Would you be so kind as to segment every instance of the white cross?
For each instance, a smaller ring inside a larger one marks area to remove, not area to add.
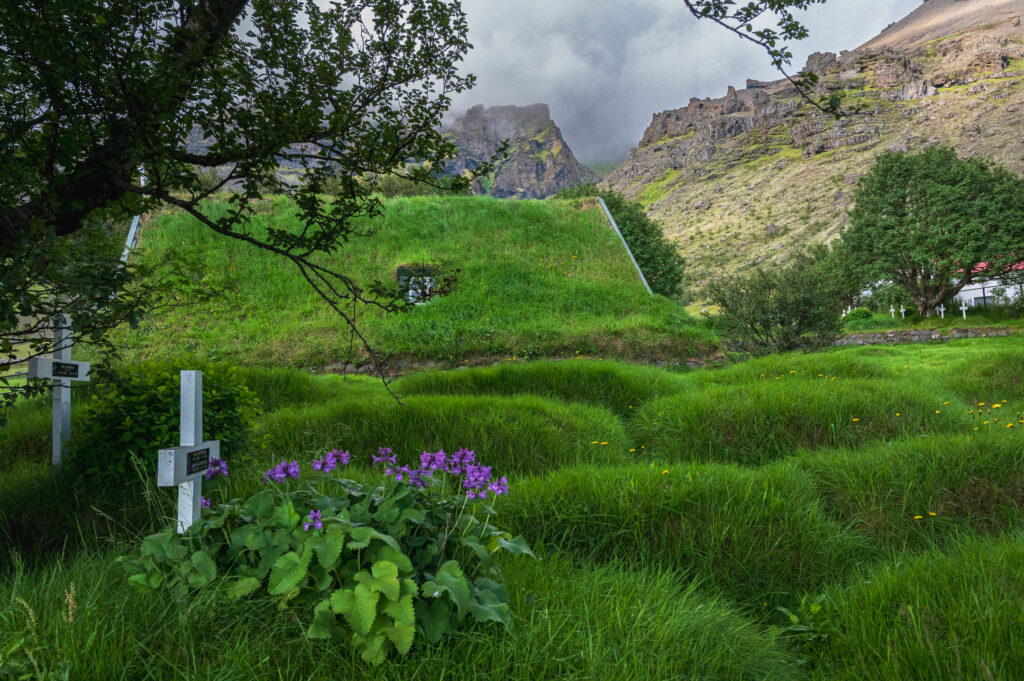
[[[962,301],[961,310],[963,315],[963,319],[966,320],[966,314],[968,307],[966,301]]]
[[[891,316],[894,320],[895,311],[895,308],[892,306],[890,306],[890,310]]]
[[[905,309],[903,305],[901,304],[900,310],[902,319],[905,319]]]
[[[843,312],[842,310],[841,318],[845,318],[847,316],[847,312],[844,310]]]
[[[60,465],[70,437],[71,423],[71,381],[90,381],[90,364],[86,362],[75,362],[71,360],[71,351],[72,337],[70,315],[62,314],[54,326],[53,358],[33,358],[29,360],[28,374],[29,378],[52,379],[52,462],[55,467]]]
[[[159,450],[157,485],[163,487],[178,485],[177,532],[182,535],[201,516],[202,480],[212,458],[220,458],[220,441],[202,441],[203,424],[202,407],[202,371],[181,371],[180,378],[181,390],[180,447]]]
[[[941,318],[945,319],[944,318],[944,314],[946,310],[944,303],[937,308],[936,309],[940,312]]]

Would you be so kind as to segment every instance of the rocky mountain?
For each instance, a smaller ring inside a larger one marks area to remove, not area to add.
[[[918,9],[857,49],[836,54],[818,53],[810,57],[805,68],[819,75],[818,94],[843,93],[845,107],[860,111],[837,120],[805,102],[787,80],[764,82],[748,80],[744,89],[730,88],[722,99],[691,99],[687,107],[655,114],[636,151],[607,179],[606,184],[643,203],[688,260],[688,287],[696,293],[714,275],[769,261],[783,261],[798,245],[833,239],[844,223],[856,180],[870,168],[876,155],[887,149],[915,151],[938,143],[952,146],[962,154],[988,157],[1018,172],[1024,171],[1024,137],[1021,124],[1024,113],[1024,0],[926,0]]]
[[[495,173],[477,186],[477,194],[489,194],[498,198],[546,198],[563,189],[600,180],[598,176],[576,159],[557,126],[551,119],[548,104],[535,104],[530,106],[475,106],[447,125],[445,129],[459,149],[459,154],[445,170],[452,174],[474,169],[493,157],[503,140],[510,140],[509,156],[499,164]]]

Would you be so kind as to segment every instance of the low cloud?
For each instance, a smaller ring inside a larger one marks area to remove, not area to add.
[[[773,80],[778,77],[763,50],[708,22],[694,20],[681,0],[462,0],[469,21],[472,49],[465,62],[465,70],[477,76],[477,87],[456,97],[453,108],[462,110],[479,103],[487,105],[547,103],[571,148],[585,162],[622,160],[637,143],[654,113],[683,106],[691,97],[722,96],[730,84],[741,88],[747,78]],[[792,45],[797,71],[811,52],[853,49],[920,5],[920,0],[830,0],[802,15],[812,34],[807,40]]]

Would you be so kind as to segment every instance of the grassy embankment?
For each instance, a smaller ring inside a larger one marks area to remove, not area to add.
[[[671,300],[647,294],[626,254],[597,207],[581,208],[580,202],[546,201],[503,202],[486,197],[420,197],[387,201],[384,216],[372,222],[373,236],[353,239],[323,262],[363,282],[394,281],[397,266],[432,262],[459,277],[453,293],[403,314],[386,316],[372,309],[360,309],[358,321],[374,347],[393,357],[438,360],[453,364],[473,363],[476,358],[588,355],[633,359],[641,356],[684,359],[716,344],[713,335]],[[138,254],[141,258],[168,248],[185,249],[200,266],[206,287],[220,294],[208,304],[171,311],[118,338],[128,345],[127,360],[199,357],[251,365],[295,366],[315,369],[359,357],[363,348],[351,345],[349,331],[292,266],[279,257],[209,231],[189,216],[167,212],[155,216],[144,229]],[[262,204],[252,224],[255,231],[286,228],[292,223],[287,203],[273,198]],[[226,203],[210,203],[205,208],[214,216],[226,210]]]
[[[182,602],[134,595],[112,558],[137,546],[140,536],[168,522],[174,494],[152,487],[80,492],[47,469],[48,408],[44,400],[19,406],[0,442],[0,656],[34,674],[30,654],[43,674],[68,669],[72,678],[242,678],[527,679],[1010,679],[1024,677],[1024,610],[1018,607],[1024,556],[1023,352],[1016,338],[1002,338],[923,346],[849,348],[821,354],[770,357],[721,369],[678,373],[611,362],[546,361],[414,374],[395,383],[408,406],[396,406],[375,382],[359,377],[315,376],[289,369],[242,369],[243,378],[265,403],[266,450],[232,453],[232,477],[210,490],[220,497],[248,493],[259,487],[258,472],[284,457],[304,460],[327,447],[342,446],[363,462],[380,445],[391,446],[409,462],[423,449],[469,447],[513,480],[511,494],[498,505],[502,525],[527,537],[541,559],[504,562],[517,625],[511,633],[480,625],[375,670],[344,648],[306,640],[288,612],[225,601],[212,590]],[[806,629],[791,629],[779,606],[797,613]],[[65,621],[70,584],[77,604],[74,621]],[[360,463],[350,472],[359,478],[375,475]],[[812,614],[808,603],[823,593],[822,608]]]

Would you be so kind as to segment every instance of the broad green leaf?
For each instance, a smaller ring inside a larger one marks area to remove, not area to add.
[[[412,623],[404,623],[397,622],[392,626],[384,631],[394,645],[399,654],[406,655],[411,648],[415,635],[415,625]]]
[[[300,516],[295,510],[290,498],[285,498],[281,504],[276,508],[271,519],[280,527],[292,529],[296,527],[300,521]]]
[[[526,542],[525,538],[521,535],[511,540],[507,540],[501,537],[498,538],[498,544],[505,550],[517,555],[528,555],[532,557],[535,557]]]
[[[346,616],[354,631],[364,636],[368,634],[377,614],[377,605],[380,594],[363,584],[359,584],[353,589],[354,599],[354,605]]]
[[[450,594],[457,607],[461,617],[469,607],[471,597],[469,585],[457,561],[451,560],[443,564],[435,576],[434,581],[437,585]]]
[[[405,595],[398,600],[387,603],[383,608],[383,612],[390,616],[396,623],[403,623],[411,625],[415,625],[415,613],[412,595]]]
[[[356,581],[361,583],[371,590],[383,593],[389,600],[394,601],[398,600],[400,593],[400,586],[398,578],[398,569],[396,565],[388,561],[378,561],[373,564],[370,574],[363,570],[355,576]]]
[[[376,559],[389,561],[395,564],[401,573],[411,573],[413,570],[413,566],[409,557],[402,552],[397,550],[390,546],[385,546],[376,552]]]
[[[331,611],[331,604],[329,600],[325,599],[318,603],[314,610],[314,616],[307,633],[310,638],[319,639],[325,639],[330,638],[333,629],[336,624],[336,620],[335,616]]]
[[[190,561],[201,579],[203,583],[193,583],[194,586],[202,586],[212,581],[216,578],[217,570],[215,562],[205,550],[195,552],[191,557]]]
[[[330,599],[330,604],[333,611],[337,614],[347,616],[354,606],[354,594],[351,588],[335,589]]]
[[[338,561],[345,542],[345,534],[341,527],[332,524],[325,533],[318,537],[314,549],[320,563],[325,569],[330,570],[334,568]]]
[[[428,641],[432,644],[438,644],[449,628],[450,607],[447,601],[442,599],[438,599],[431,602],[423,600],[417,600],[414,606],[419,623]]]
[[[360,549],[368,547],[373,539],[377,539],[383,542],[397,551],[401,551],[401,547],[393,537],[381,533],[369,526],[353,527],[350,533],[353,539],[348,544],[349,549]]]
[[[243,577],[232,580],[227,589],[228,596],[235,599],[241,599],[249,595],[259,588],[261,581],[254,577]]]
[[[388,639],[382,632],[377,634],[359,639],[358,640],[361,656],[365,661],[375,665],[382,663],[386,656],[386,649],[384,646]]]
[[[293,551],[281,556],[276,562],[270,574],[268,592],[272,595],[281,595],[290,591],[300,584],[307,576],[307,568],[312,555],[307,552],[301,556]]]
[[[493,621],[498,622],[508,627],[511,619],[511,612],[508,603],[502,602],[491,592],[484,591],[478,594],[478,599],[473,601],[470,606],[470,611],[475,619],[482,622],[487,621]]]

